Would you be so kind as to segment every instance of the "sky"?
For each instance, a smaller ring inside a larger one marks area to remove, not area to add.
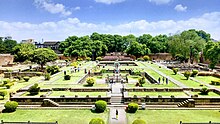
[[[154,36],[161,34],[172,35],[177,34],[185,30],[192,29],[203,30],[211,34],[211,37],[216,40],[220,40],[220,0],[0,0],[0,37],[10,36],[19,42],[26,39],[33,39],[36,41],[58,41],[63,41],[69,36],[74,36],[72,35],[81,36],[90,35],[94,32],[109,34],[118,34],[123,35],[134,34],[136,37],[144,34],[150,34]]]

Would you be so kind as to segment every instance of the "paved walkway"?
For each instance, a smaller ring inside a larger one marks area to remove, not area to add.
[[[156,69],[149,66],[143,63],[141,63],[152,70],[156,72],[162,76],[166,78],[169,78],[167,79],[179,86],[183,88],[187,88],[187,86],[186,86],[180,82],[166,75],[158,70],[156,70]]]
[[[109,120],[109,124],[127,124],[127,120],[126,116],[125,107],[110,107],[110,113]],[[116,108],[118,111],[118,118],[116,118]]]

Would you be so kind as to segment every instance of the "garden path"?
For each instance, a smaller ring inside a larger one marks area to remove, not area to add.
[[[110,107],[110,111],[109,124],[127,124],[127,121],[125,109],[124,107]],[[118,118],[116,118],[116,108],[118,111]]]

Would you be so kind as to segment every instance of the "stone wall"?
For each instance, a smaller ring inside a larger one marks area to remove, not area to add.
[[[148,56],[149,56],[151,60],[172,60],[172,55],[169,53],[157,53],[153,54],[149,54]]]
[[[0,54],[0,66],[5,65],[12,64],[14,60],[14,56],[9,54]]]

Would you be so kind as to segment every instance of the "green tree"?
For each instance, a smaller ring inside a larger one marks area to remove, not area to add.
[[[216,64],[220,63],[220,42],[216,42],[218,43],[214,43],[213,46],[207,46],[207,50],[205,56],[206,58],[210,60],[210,65],[208,66],[212,69],[214,69]],[[213,43],[208,43],[208,45],[212,44]]]
[[[57,59],[57,55],[53,50],[45,48],[39,48],[35,50],[34,49],[32,60],[33,62],[37,62],[36,63],[41,65],[41,69],[43,69],[43,66],[48,62],[49,62],[53,61]]]
[[[18,44],[13,48],[12,52],[13,50],[12,54],[13,52],[15,59],[15,61],[22,62],[26,61],[27,60],[31,60],[31,56],[33,55],[33,51],[35,50],[35,45],[28,43],[20,43],[22,44]]]
[[[136,56],[138,58],[141,56],[146,55],[150,53],[150,49],[147,48],[146,45],[138,43],[139,42],[135,41],[131,43],[128,47],[126,51],[127,54],[130,54]]]

